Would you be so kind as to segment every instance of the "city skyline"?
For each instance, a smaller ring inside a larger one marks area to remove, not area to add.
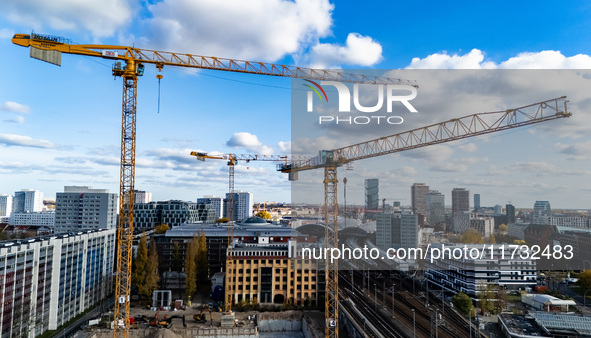
[[[105,43],[306,66],[383,69],[414,68],[591,68],[591,59],[583,48],[591,37],[588,5],[557,7],[550,3],[541,3],[533,9],[525,4],[512,4],[514,12],[487,4],[445,5],[433,3],[426,9],[417,4],[382,4],[365,8],[346,3],[331,4],[322,0],[307,8],[300,3],[273,2],[268,11],[199,4],[195,8],[163,1],[153,5],[120,0],[116,16],[105,15],[98,0],[78,14],[59,1],[27,8],[12,3],[0,4],[0,45],[4,52],[0,58],[8,67],[0,84],[0,182],[0,193],[10,194],[22,188],[38,189],[51,198],[65,185],[90,185],[118,192],[121,83],[111,79],[111,61],[64,55],[61,68],[28,58],[28,51],[9,42],[14,33],[38,32],[68,37],[79,43]],[[148,67],[138,86],[138,135],[136,189],[154,192],[154,200],[180,199],[193,201],[204,195],[226,196],[228,178],[225,161],[198,162],[188,154],[193,150],[228,153],[287,153],[290,145],[290,82],[286,79],[207,71],[191,71],[165,66],[161,83],[161,104],[158,112],[158,84],[155,67]],[[408,189],[413,182],[424,182],[445,194],[447,201],[454,186],[482,193],[482,205],[506,204],[509,200],[519,208],[529,207],[537,200],[550,200],[558,208],[588,209],[590,188],[579,182],[588,181],[591,144],[587,136],[591,115],[582,109],[558,127],[533,128],[500,137],[448,144],[391,157],[384,178],[380,177],[380,196],[409,198]],[[236,168],[236,189],[253,192],[255,201],[270,200],[290,202],[290,182],[269,163],[240,163]],[[426,14],[430,19],[418,28],[411,17],[400,17],[401,34],[392,34],[386,15],[395,9]],[[363,195],[361,178],[372,178],[361,164],[349,178],[347,202],[359,203]],[[216,18],[233,18],[240,25],[221,34],[209,21],[186,17],[183,13],[216,13]],[[551,14],[569,17],[569,23],[557,22],[533,25],[518,18],[520,8],[541,17]],[[516,185],[486,174],[507,176],[530,171],[536,182],[522,181],[523,190],[508,192]],[[279,31],[279,40],[269,28],[281,21],[281,13],[287,13],[303,25]],[[499,14],[519,27],[502,27],[486,13]],[[448,13],[444,21],[454,21],[458,27],[444,27],[440,12]],[[176,31],[164,22],[177,22],[182,31]],[[560,180],[555,185],[543,182],[551,178]],[[471,27],[460,34],[457,28]],[[520,147],[535,142],[535,147]]]

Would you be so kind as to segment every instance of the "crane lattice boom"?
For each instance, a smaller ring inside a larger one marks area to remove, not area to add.
[[[503,111],[477,113],[388,136],[335,149],[325,152],[325,156],[309,157],[303,157],[299,160],[295,160],[285,165],[281,164],[277,166],[279,171],[286,172],[299,171],[322,168],[328,164],[340,166],[350,162],[423,147],[505,130],[571,116],[567,109],[566,96],[557,98]]]

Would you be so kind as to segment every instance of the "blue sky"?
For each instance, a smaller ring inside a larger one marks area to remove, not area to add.
[[[11,194],[22,188],[40,189],[49,198],[66,185],[86,185],[118,192],[121,80],[112,78],[110,60],[63,55],[61,68],[29,58],[27,50],[11,43],[12,34],[35,32],[67,37],[78,43],[133,45],[143,48],[317,67],[392,69],[405,68],[591,68],[588,46],[591,38],[591,4],[584,2],[503,2],[485,3],[469,1],[442,3],[434,1],[397,2],[393,1],[371,2],[360,7],[359,2],[297,1],[174,1],[100,0],[73,1],[10,0],[0,3],[0,61],[4,65],[0,83],[0,193]],[[224,195],[227,190],[227,172],[223,161],[198,162],[188,156],[190,150],[242,153],[284,153],[290,138],[290,79],[165,67],[162,74],[160,114],[157,110],[158,85],[155,68],[148,66],[144,77],[139,81],[136,189],[151,191],[156,200],[176,199],[191,200],[206,194]],[[528,131],[495,138],[495,146],[474,142],[449,146],[451,150],[423,152],[436,154],[449,153],[442,163],[460,163],[462,171],[438,171],[429,155],[402,156],[391,165],[400,176],[392,188],[385,181],[380,195],[410,199],[411,182],[424,182],[446,194],[449,202],[452,186],[466,187],[473,193],[480,193],[483,206],[512,202],[519,207],[531,207],[536,199],[548,200],[556,207],[589,208],[589,176],[591,142],[586,135],[591,118],[582,111],[560,134]],[[253,163],[237,167],[236,188],[253,192],[256,200],[289,201],[291,185],[267,163]],[[358,171],[359,180],[350,180],[348,202],[362,203],[363,170]],[[490,181],[533,182],[539,189],[514,189],[510,191]],[[483,180],[482,160],[488,158],[488,171],[505,174]],[[509,157],[506,150],[517,144],[532,144],[539,146],[514,150]],[[459,147],[472,150],[468,157]]]

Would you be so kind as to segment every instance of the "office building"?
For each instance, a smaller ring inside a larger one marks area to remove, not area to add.
[[[234,193],[234,207],[233,211],[234,219],[237,222],[253,216],[253,197],[252,193],[239,191]],[[228,204],[229,193],[227,193],[226,198],[224,202],[225,208],[225,218],[229,214],[227,208]]]
[[[215,221],[215,213],[211,205],[198,205],[198,203],[173,200],[169,201],[162,201],[138,204],[136,203],[134,207],[134,228],[139,229],[152,229],[159,225],[164,224],[168,225],[171,229],[179,226],[185,223],[192,223],[207,222],[211,223]]]
[[[215,220],[219,219],[223,217],[224,204],[223,203],[223,198],[209,195],[197,199],[197,204],[211,204],[215,213]]]
[[[427,215],[427,219],[426,223],[431,227],[442,226],[444,227],[445,223],[445,196],[438,191],[432,190],[428,192],[426,197]]]
[[[45,237],[0,244],[0,275],[4,276],[0,281],[0,288],[3,292],[3,300],[0,304],[1,337],[35,337],[49,330],[54,330],[74,318],[112,293],[116,229],[109,230],[91,230],[73,235],[66,234],[49,237]]]
[[[407,212],[397,212],[393,214],[382,213],[376,215],[376,246],[381,249],[386,250],[389,248],[416,248],[419,244],[419,228],[417,215]]]
[[[134,191],[135,193],[134,202],[135,204],[142,203],[150,203],[152,200],[152,193],[144,191],[140,191],[136,190]]]
[[[55,212],[51,211],[46,211],[42,212],[27,212],[11,213],[9,224],[15,226],[29,226],[42,227],[53,228],[55,221]]]
[[[452,220],[453,224],[453,228],[452,228],[454,233],[460,234],[469,229],[470,228],[470,224],[471,212],[467,211],[462,211],[464,212],[457,213],[454,215]]]
[[[497,215],[499,215],[503,213],[502,207],[503,206],[502,205],[498,205],[498,204],[494,206],[494,213]]]
[[[249,244],[237,243],[233,250],[233,259],[236,272],[234,276],[235,280],[233,284],[233,302],[237,303],[243,300],[264,303],[284,304],[290,300],[295,304],[302,305],[307,301],[310,305],[316,302],[319,289],[317,275],[319,260],[302,257],[301,250],[297,248],[296,240],[292,239],[282,243],[269,243],[269,238],[265,236],[259,236],[257,244]]]
[[[543,224],[547,221],[546,217],[551,217],[552,215],[550,203],[547,201],[536,201],[534,205],[534,209],[532,217],[532,223],[537,224]]]
[[[419,223],[421,227],[425,225],[425,219],[427,216],[427,204],[426,200],[430,188],[423,183],[414,183],[411,188],[412,211],[418,217]]]
[[[447,255],[431,260],[430,254],[434,251],[429,252],[425,261],[425,275],[428,281],[430,288],[443,290],[451,294],[462,292],[476,300],[481,292],[486,290],[487,286],[492,284],[510,290],[524,290],[537,284],[536,259],[521,259],[521,247],[512,258],[512,253],[515,249],[507,246],[495,245],[482,251],[482,244],[470,244],[432,243],[431,248],[443,253],[443,245],[452,252],[463,252],[466,245],[467,256],[462,254],[460,259]],[[470,252],[474,252],[475,259],[471,259]]]
[[[511,204],[506,204],[505,211],[506,216],[506,220],[507,224],[516,222],[515,207]]]
[[[452,216],[470,210],[469,205],[469,191],[463,188],[454,188],[452,191]]]
[[[474,194],[474,209],[477,210],[481,208],[480,201],[480,194]]]
[[[76,232],[91,229],[113,229],[117,227],[118,200],[117,194],[110,193],[108,189],[92,189],[92,187],[82,186],[65,186],[64,191],[56,194],[55,233],[68,232]]]
[[[10,216],[12,212],[13,206],[13,196],[4,194],[0,194],[0,216]]]
[[[474,218],[470,218],[470,228],[475,229],[482,235],[482,237],[486,239],[490,237],[491,233],[492,235],[494,231],[494,219],[491,217],[478,217]]]
[[[43,193],[37,190],[24,189],[19,191],[15,192],[12,203],[13,207],[13,212],[39,212],[43,210]]]
[[[379,179],[365,179],[365,209],[370,210],[379,210]]]

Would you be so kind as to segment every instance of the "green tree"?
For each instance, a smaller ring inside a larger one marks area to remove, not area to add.
[[[168,225],[166,224],[161,224],[155,227],[155,233],[158,234],[163,234],[170,229]]]
[[[452,304],[461,312],[465,315],[469,314],[473,307],[472,301],[469,296],[462,292],[459,292],[452,297]]]
[[[267,211],[264,211],[264,210],[256,213],[255,216],[260,217],[264,219],[270,219],[272,218],[271,214]]]
[[[180,247],[179,243],[175,241],[174,243],[173,241],[172,256],[172,260],[171,264],[172,270],[173,271],[177,272],[177,275],[178,289],[180,289],[180,273],[182,269],[182,266],[180,258]]]
[[[470,228],[461,234],[459,241],[462,243],[473,244],[484,243],[484,240],[481,233],[477,230],[473,228]]]
[[[207,249],[206,238],[204,232],[200,232],[197,238],[197,252],[195,257],[196,275],[197,279],[201,282],[207,282],[209,279],[209,268],[207,256]]]
[[[140,238],[140,240],[137,251],[134,264],[135,268],[132,276],[132,280],[135,285],[141,290],[145,282],[146,274],[147,269],[146,268],[148,259],[147,242],[147,238],[145,233],[143,233]]]
[[[159,275],[159,269],[158,254],[155,240],[153,238],[150,242],[149,254],[148,261],[146,265],[146,275],[144,287],[143,291],[143,295],[148,297],[152,295],[153,291],[158,289]],[[140,294],[142,294],[142,289],[140,289]]]
[[[197,276],[196,259],[198,251],[198,240],[195,235],[187,244],[185,259],[186,286],[186,291],[187,299],[190,301],[195,293],[197,285],[196,280]]]
[[[581,287],[582,291],[584,292],[587,290],[591,289],[591,270],[584,270],[583,272],[579,274],[578,278],[577,285]]]

